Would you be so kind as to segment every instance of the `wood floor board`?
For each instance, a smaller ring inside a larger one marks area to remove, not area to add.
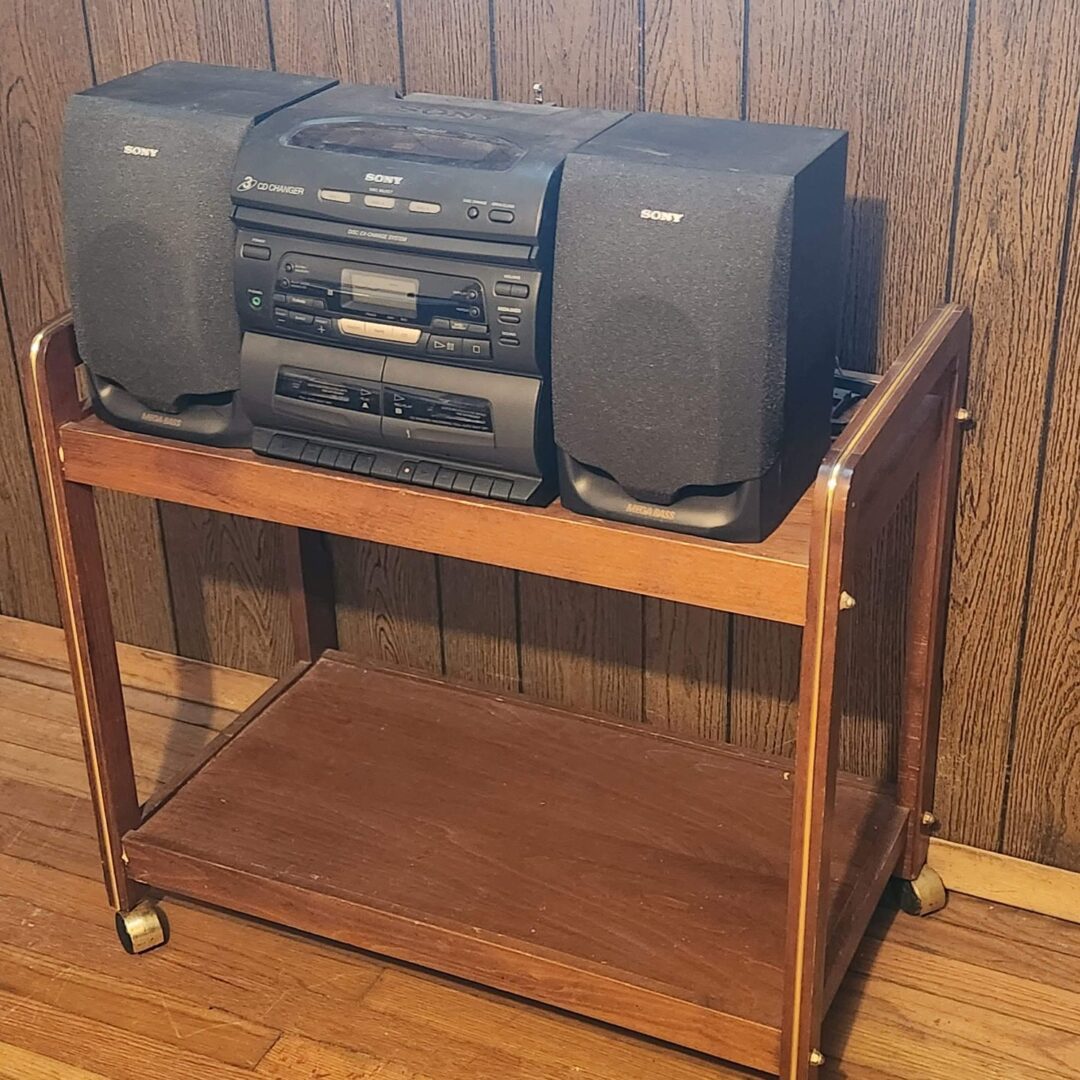
[[[135,986],[122,979],[0,942],[0,991],[29,1002],[36,1002],[89,1021],[96,1021],[129,1033],[150,1037],[161,1043],[245,1069],[252,1069],[273,1045],[281,1032],[221,1008],[212,1009],[191,1000]]]
[[[1068,990],[1080,987],[1080,926],[956,894],[950,894],[948,906],[930,920],[915,920],[893,912],[879,911],[871,922],[869,936],[886,939],[898,947],[913,947],[926,956],[959,957],[984,969],[991,976],[999,972],[1022,978],[1028,978]]]
[[[108,1080],[103,1074],[82,1069],[72,1065],[63,1064],[52,1058],[37,1054],[9,1043],[0,1042],[0,1080]]]
[[[255,1070],[255,1076],[268,1080],[295,1080],[300,1077],[322,1080],[436,1080],[447,1076],[442,1072],[430,1073],[417,1071],[398,1062],[296,1036],[285,1036],[278,1041]]]
[[[955,955],[945,956],[890,941],[887,950],[880,943],[868,938],[857,952],[852,964],[853,971],[931,993],[950,1001],[963,1000],[990,1012],[999,1014],[999,1022],[1006,1025],[1014,1021],[1040,1026],[1074,1036],[1080,1031],[1080,998],[1073,988],[1060,987],[1001,971],[996,971],[990,979],[987,966],[960,959]]]
[[[856,973],[848,978],[831,1011],[822,1040],[825,1057],[844,1060],[839,1076],[860,1078],[859,1066],[890,1065],[906,1080],[1063,1080],[1080,1075],[1080,1041],[1076,1036],[1029,1023],[1003,1022],[999,1015],[964,1000],[950,1000],[928,990],[899,985],[880,978],[867,978]]]
[[[195,1077],[211,1077],[215,1080],[250,1080],[250,1071],[98,1020],[86,1018],[23,996],[0,991],[0,1039],[37,1054],[50,1056],[62,1063],[102,1073],[112,1080],[145,1080],[149,1074],[156,1080],[191,1080]],[[148,1073],[147,1066],[151,1061],[153,1071]]]
[[[173,936],[166,948],[133,959],[120,950],[106,904],[76,728],[58,664],[29,669],[20,688],[15,667],[0,667],[9,734],[14,724],[25,746],[3,741],[5,716],[0,709],[0,1080],[314,1080],[746,1080],[758,1074],[414,968],[176,899],[165,901]],[[922,920],[879,909],[825,1025],[823,1080],[1069,1080],[1080,1074],[1080,926],[958,895],[941,914]],[[175,763],[231,712],[202,702],[204,725],[160,691],[167,684],[150,661],[132,705],[132,735],[138,773],[152,784],[167,747]]]
[[[165,717],[194,725],[220,730],[226,726],[235,715],[235,710],[182,699],[159,692],[129,686],[124,689],[125,702],[128,708]],[[0,656],[0,678],[19,681],[30,686],[43,688],[72,695],[72,684],[67,670]]]

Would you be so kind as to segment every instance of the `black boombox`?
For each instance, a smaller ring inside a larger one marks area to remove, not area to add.
[[[828,442],[847,137],[835,131],[439,97],[267,72],[168,62],[77,94],[69,102],[64,139],[65,236],[77,335],[100,415],[123,427],[209,443],[250,446],[260,453],[363,475],[522,503],[547,503],[559,489],[565,505],[583,512],[732,539],[759,540],[779,521],[811,480]]]

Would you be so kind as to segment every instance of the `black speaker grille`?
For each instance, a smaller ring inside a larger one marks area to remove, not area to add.
[[[326,80],[187,64],[162,64],[70,98],[66,115],[63,148],[63,189],[66,255],[79,351],[93,373],[117,383],[152,408],[170,410],[185,396],[217,394],[237,389],[240,333],[233,300],[232,273],[234,230],[231,220],[231,180],[237,149],[254,118],[328,84]]]
[[[599,155],[574,154],[566,162],[560,199],[553,295],[552,381],[556,442],[576,460],[606,472],[636,497],[664,503],[688,486],[717,486],[761,476],[776,458],[783,429],[786,335],[794,181],[790,176],[758,176],[627,162]]]

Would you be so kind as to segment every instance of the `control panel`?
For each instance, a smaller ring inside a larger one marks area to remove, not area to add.
[[[237,304],[243,329],[477,368],[542,375],[547,366],[548,328],[539,318],[544,277],[538,269],[494,265],[476,260],[449,259],[313,240],[298,244],[297,238],[241,229],[238,236],[235,279]]]

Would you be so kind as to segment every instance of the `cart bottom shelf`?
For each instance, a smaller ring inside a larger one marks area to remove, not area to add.
[[[131,876],[150,885],[479,982],[765,1070],[778,1071],[792,781],[788,765],[400,672],[368,668],[330,652],[275,698],[123,841]],[[830,896],[831,927],[825,986],[833,993],[898,857],[906,815],[887,794],[856,781],[838,783]]]

